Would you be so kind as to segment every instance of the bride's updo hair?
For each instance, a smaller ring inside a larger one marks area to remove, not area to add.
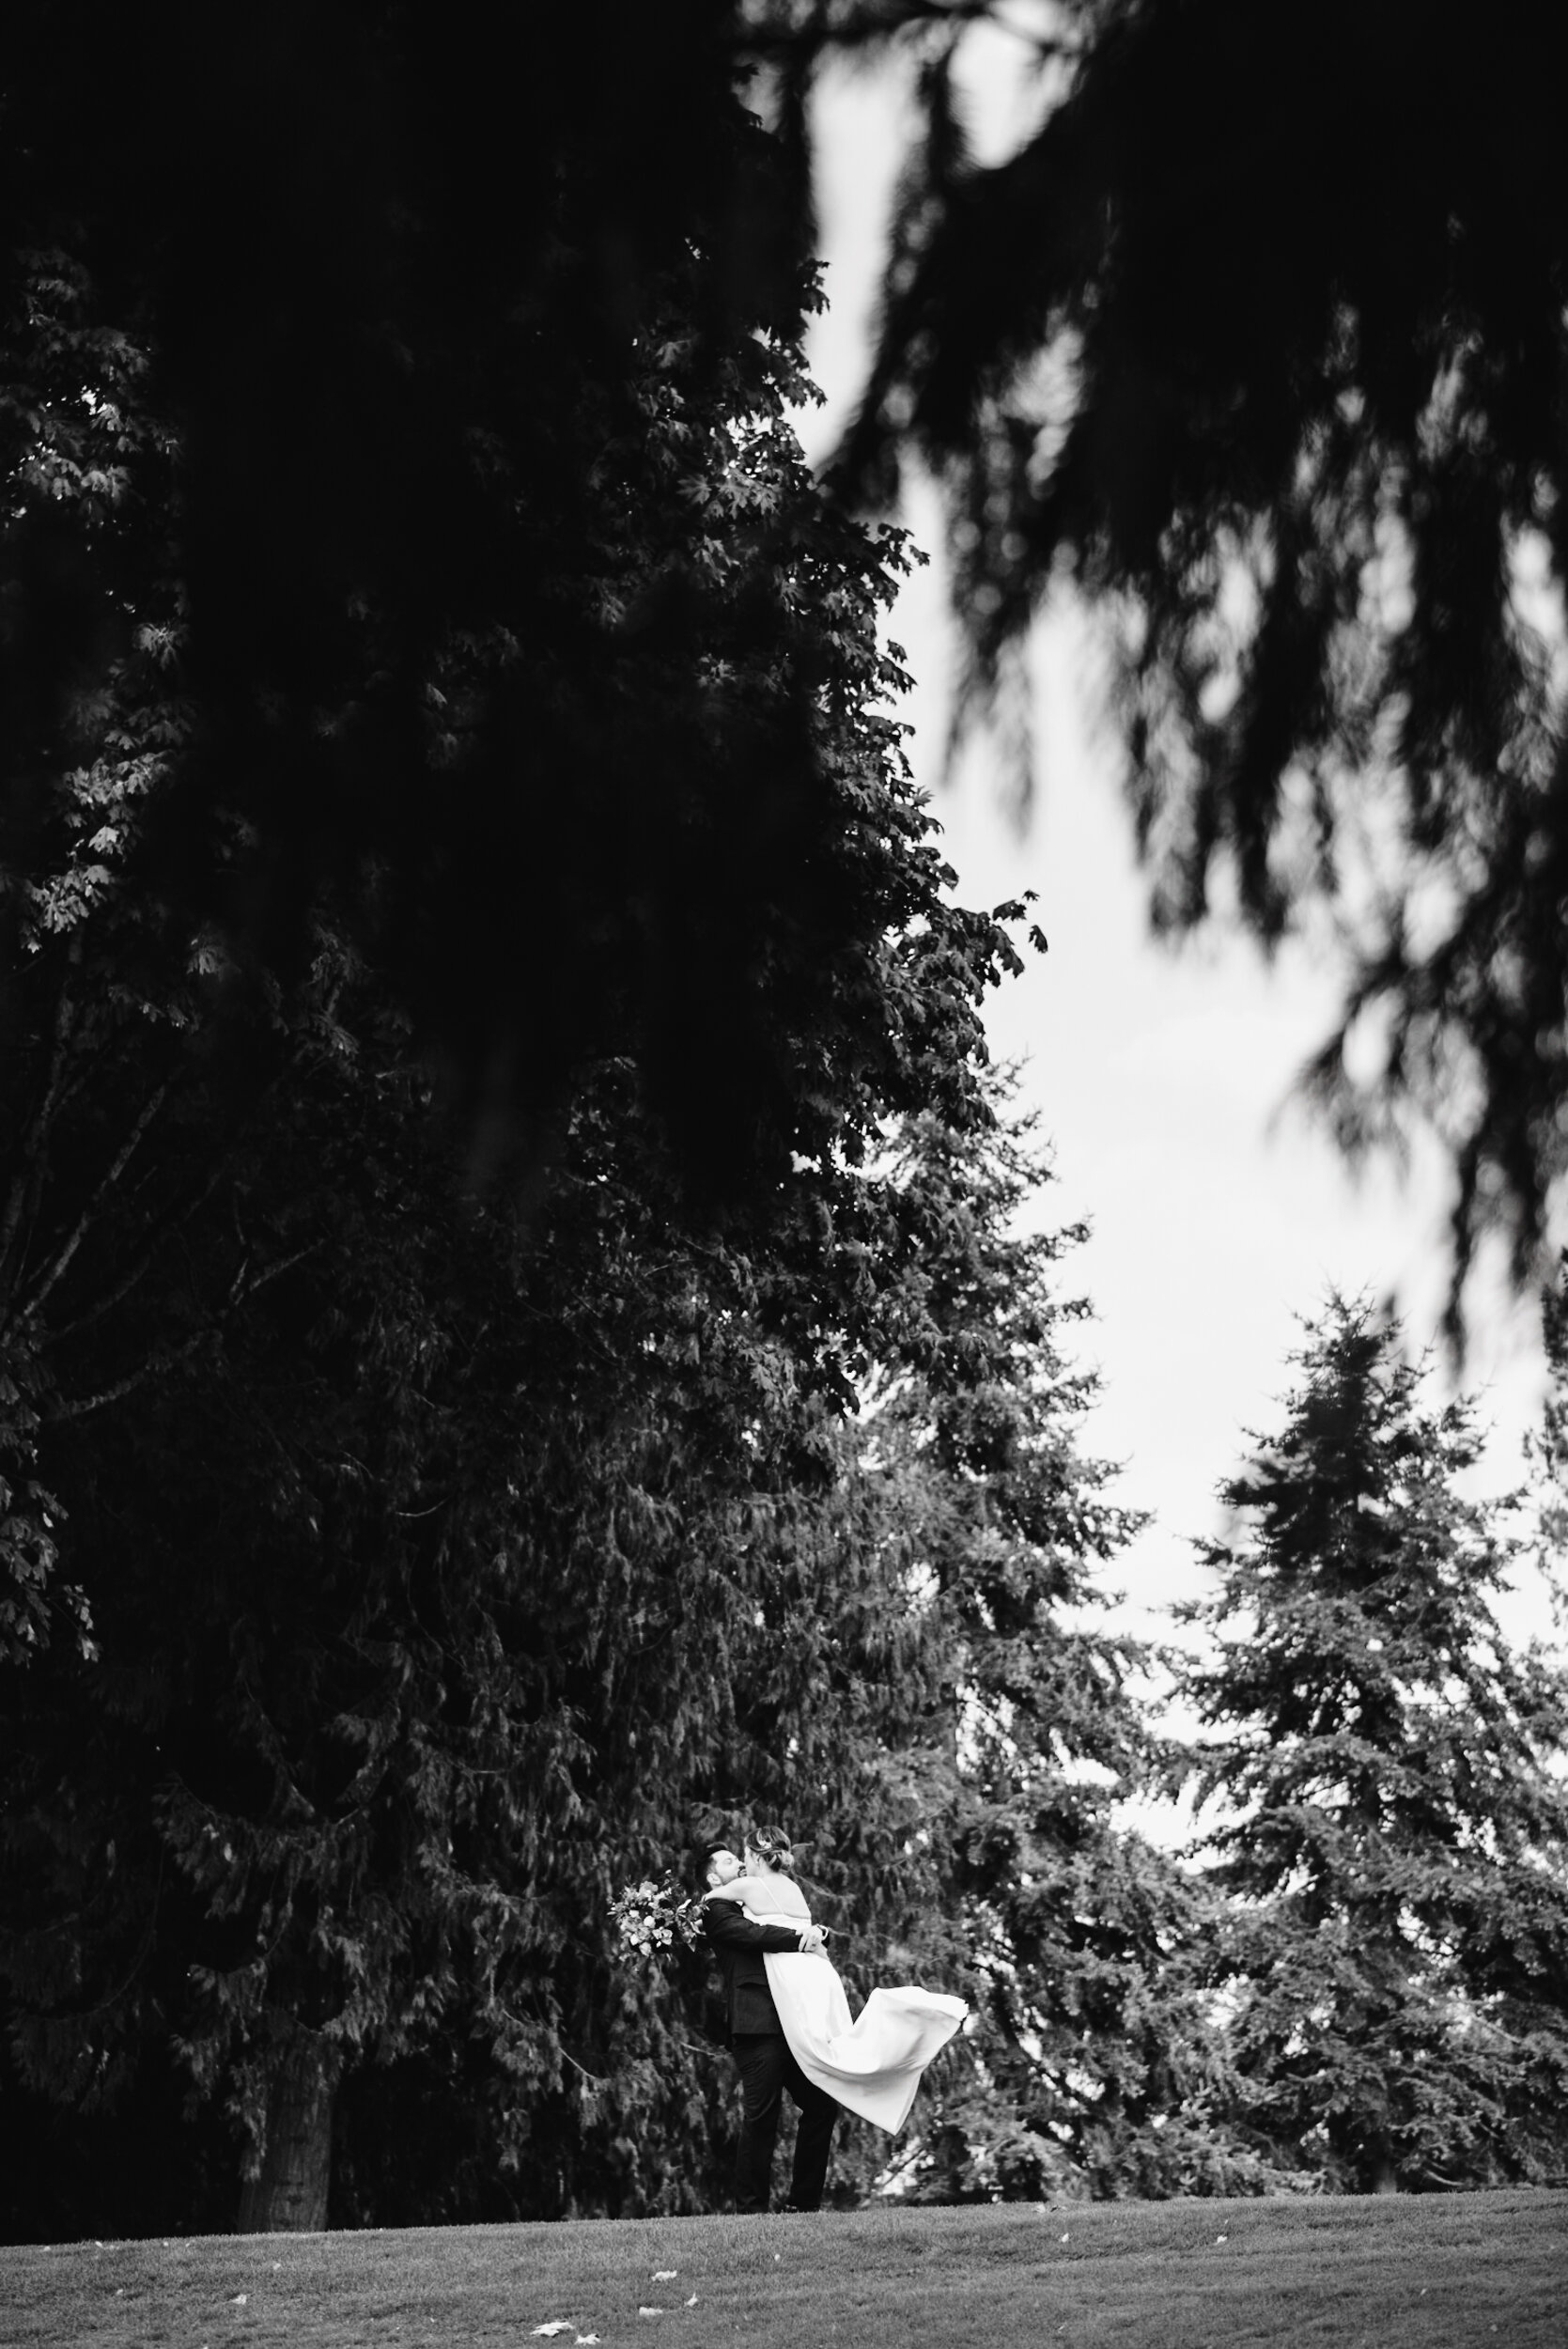
[[[780,1828],[756,1826],[753,1830],[750,1839],[752,1848],[768,1868],[778,1873],[788,1873],[794,1866],[794,1855],[788,1835]]]

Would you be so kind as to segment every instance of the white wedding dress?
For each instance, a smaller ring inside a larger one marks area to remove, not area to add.
[[[904,2126],[924,2069],[956,2031],[969,2012],[963,1999],[911,1985],[874,1989],[858,2017],[851,2019],[846,1990],[837,1970],[823,1955],[766,1952],[764,1967],[786,2040],[805,2076],[848,2109],[893,2135]],[[811,1921],[803,1900],[789,1878],[753,1876],[722,1890],[730,1895],[742,1885],[768,1898],[766,1908],[745,1900],[742,1912],[753,1921],[796,1928]],[[783,1905],[784,1890],[795,1897]]]

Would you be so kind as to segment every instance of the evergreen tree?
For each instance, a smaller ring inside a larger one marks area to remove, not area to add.
[[[1568,2012],[1562,1994],[1568,1946],[1568,1798],[1560,1771],[1568,1715],[1562,1678],[1538,1651],[1511,1652],[1492,1603],[1522,1549],[1509,1502],[1470,1497],[1464,1483],[1481,1453],[1471,1406],[1462,1400],[1433,1410],[1421,1402],[1421,1370],[1403,1359],[1397,1325],[1332,1296],[1296,1356],[1303,1375],[1278,1439],[1260,1439],[1249,1468],[1222,1489],[1238,1531],[1204,1549],[1218,1591],[1185,1612],[1215,1636],[1218,1657],[1190,1668],[1185,1690],[1209,1733],[1195,1757],[1196,1792],[1225,1813],[1207,1841],[1213,1881],[1234,1908],[1219,1971],[1231,1983],[1233,2053],[1244,2085],[1241,2121],[1271,2155],[1348,2191],[1416,2190],[1544,2178],[1561,2171]]]
[[[1532,1468],[1532,1488],[1538,1514],[1539,1563],[1560,1611],[1563,1601],[1563,1575],[1568,1563],[1568,1251],[1560,1257],[1557,1279],[1544,1290],[1541,1299],[1542,1330],[1547,1374],[1541,1430],[1529,1440],[1526,1451]]]
[[[131,530],[138,630],[111,647],[64,726],[37,734],[35,792],[12,840],[18,872],[0,1320],[8,1390],[7,1626],[26,1667],[4,1718],[4,1937],[12,2112],[42,2149],[11,2223],[25,2232],[232,2222],[240,2165],[246,2224],[672,2207],[710,2199],[722,2159],[723,2068],[669,2003],[615,1967],[605,1915],[614,1882],[683,1847],[690,1806],[737,1768],[742,1795],[772,1787],[770,1756],[738,1720],[775,1662],[758,1640],[762,1519],[807,1509],[833,1479],[833,1423],[918,1274],[918,1237],[867,1165],[890,1117],[924,1106],[961,1132],[985,1129],[979,999],[1017,958],[1003,921],[957,910],[883,701],[903,680],[875,633],[901,553],[826,508],[780,413],[795,359],[765,351],[714,380],[680,339],[648,349],[637,446],[660,492],[602,506],[595,596],[636,598],[660,565],[704,564],[743,600],[758,579],[784,614],[777,636],[708,641],[722,700],[766,725],[791,661],[810,662],[814,761],[832,807],[838,945],[793,908],[748,993],[769,1033],[760,1066],[777,1177],[714,1206],[713,1164],[695,1167],[651,1054],[596,1050],[563,1108],[553,1182],[464,1190],[465,1127],[442,1116],[397,988],[329,890],[314,907],[303,972],[240,965],[152,885],[194,709],[177,579],[164,597]],[[73,277],[41,285],[30,319],[69,377],[95,361]],[[431,704],[441,755],[461,761],[464,678],[491,650],[447,645]],[[642,683],[604,670],[597,692],[705,727],[647,650]],[[116,507],[91,512],[75,445],[62,511],[85,538],[116,537]],[[105,404],[58,393],[61,432],[115,433]],[[78,1641],[49,1640],[51,1575],[77,1610]],[[679,1080],[723,1092],[732,1062],[722,1054]],[[715,923],[751,919],[711,870]],[[167,2164],[116,2161],[112,2149],[157,2139]],[[696,933],[678,941],[682,985],[700,981]]]
[[[839,1485],[780,1536],[778,1599],[765,1602],[772,1650],[768,1699],[747,1714],[762,1750],[776,1756],[776,1804],[809,1842],[814,1883],[860,1992],[892,1977],[960,1989],[974,2017],[929,2083],[903,2162],[908,2190],[940,2199],[1249,2190],[1268,2171],[1223,2128],[1224,2072],[1188,1954],[1206,1896],[1120,1818],[1120,1806],[1155,1781],[1160,1751],[1140,1711],[1138,1644],[1106,1626],[1103,1576],[1141,1520],[1112,1498],[1114,1470],[1081,1448],[1096,1379],[1071,1361],[1071,1338],[1089,1308],[1063,1285],[1082,1228],[1041,1228],[1049,1174],[1032,1120],[1009,1112],[1010,1085],[997,1083],[998,1128],[977,1138],[927,1114],[901,1128],[887,1165],[891,1199],[916,1244],[914,1278],[888,1292],[861,1412],[838,1436]],[[867,2132],[842,2128],[837,2176],[865,2183],[888,2154]]]
[[[782,1762],[836,1699],[812,1669],[815,1645],[777,1644],[778,1526],[807,1526],[795,1579],[802,1618],[826,1598],[808,1522],[833,1478],[835,1402],[823,1382],[827,1335],[853,1345],[855,1324],[800,1267],[787,1307],[779,1270],[718,1237],[681,1245],[629,1072],[610,1071],[578,1105],[567,1164],[532,1226],[461,1197],[396,1032],[379,1053],[363,1029],[357,1049],[300,1068],[227,1180],[242,1229],[188,1228],[180,1275],[218,1290],[242,1250],[279,1268],[207,1342],[96,1412],[45,1427],[50,1477],[66,1501],[70,1568],[93,1604],[96,1655],[58,1642],[17,1677],[0,1741],[6,1792],[4,1963],[14,2051],[39,2159],[26,2187],[47,2199],[74,2148],[162,2114],[171,2128],[167,2169],[131,2165],[107,2191],[115,2224],[233,2223],[236,2162],[254,2171],[241,2207],[249,2225],[690,2207],[714,2200],[723,2172],[725,2066],[676,2001],[618,1967],[606,1914],[615,1886],[684,1853],[693,1803],[777,1806]],[[862,1245],[859,1276],[873,1304],[908,1276]],[[169,2074],[185,2080],[198,2127],[176,2141]]]
[[[188,723],[135,854],[142,887],[187,934],[209,926],[236,960],[299,981],[322,895],[437,1059],[485,1163],[521,1146],[538,1176],[581,1070],[615,1052],[636,1057],[692,1187],[745,1197],[786,1174],[811,1078],[788,1045],[812,1006],[874,1056],[879,1019],[861,955],[878,915],[819,722],[843,676],[831,652],[837,576],[864,534],[780,483],[775,430],[784,404],[805,397],[798,343],[816,293],[786,194],[797,147],[748,111],[725,0],[531,21],[525,73],[493,11],[370,2],[322,21],[291,0],[245,31],[182,4],[99,15],[23,3],[8,22],[0,211],[1,727],[7,863],[35,870],[71,729],[173,586]]]
[[[65,1271],[80,1298],[94,1256],[173,1243],[182,1215],[210,1194],[234,1132],[259,1115],[293,1041],[332,1050],[349,1041],[316,960],[369,972],[358,998],[411,1023],[410,1052],[454,1019],[487,1067],[513,1051],[486,1022],[519,972],[462,1009],[471,957],[433,942],[442,925],[488,935],[503,957],[537,957],[540,1017],[529,1019],[533,1069],[517,1080],[537,1115],[518,1162],[505,1078],[485,1118],[465,1099],[477,1169],[537,1188],[577,1077],[610,1057],[631,1057],[679,1171],[670,1213],[809,1232],[839,1154],[852,1165],[880,1119],[936,1093],[961,1121],[976,1030],[968,995],[1015,959],[1001,928],[942,902],[945,870],[900,764],[901,725],[885,706],[907,682],[874,625],[910,557],[899,534],[867,534],[831,509],[811,484],[784,411],[809,392],[794,346],[739,330],[722,350],[701,332],[703,272],[691,260],[660,285],[660,310],[620,354],[617,381],[545,385],[592,447],[570,515],[495,490],[518,539],[508,575],[576,614],[570,644],[455,605],[433,620],[410,738],[458,806],[507,708],[539,745],[540,706],[570,702],[573,723],[618,732],[613,809],[564,778],[551,806],[597,878],[618,869],[600,919],[562,876],[490,925],[481,900],[514,886],[528,860],[465,830],[460,863],[427,839],[420,868],[445,906],[416,908],[373,830],[332,865],[332,888],[309,897],[319,858],[284,856],[303,896],[281,929],[254,932],[256,812],[232,801],[193,817],[191,765],[210,748],[210,679],[193,646],[183,428],[155,344],[102,323],[103,289],[68,253],[31,254],[9,324],[8,508],[0,551],[15,570],[10,790],[0,817],[8,886],[0,906],[7,1139],[0,1219],[0,1469],[16,1502],[0,1520],[0,1642],[21,1654],[45,1636],[54,1539],[32,1459]],[[358,603],[363,677],[347,657],[313,723],[333,743],[363,721],[362,693],[388,684],[387,611]],[[410,924],[452,997],[411,1014]],[[680,661],[659,614],[688,596],[710,605]],[[675,806],[639,791],[640,762],[669,757],[682,777]],[[812,813],[770,772],[800,730]],[[188,1104],[181,1138],[143,1182],[170,1097]],[[208,1297],[180,1331],[156,1330],[143,1356],[196,1339],[220,1302]],[[28,590],[36,573],[70,583],[70,611],[52,615]],[[219,918],[195,927],[185,863],[200,865]],[[144,1212],[122,1232],[108,1212],[132,1187]],[[530,825],[527,794],[507,801],[507,822]],[[81,1327],[103,1335],[106,1288]],[[798,1235],[785,1248],[831,1274]]]
[[[913,1377],[895,1379],[864,1431],[897,1528],[928,1579],[942,1645],[952,1792],[934,1840],[943,1856],[940,1899],[964,1945],[978,2016],[919,2162],[918,2190],[988,2199],[1067,2192],[1110,2196],[1255,2189],[1265,2171],[1216,2123],[1222,2077],[1188,1955],[1205,1908],[1204,1893],[1119,1815],[1122,1804],[1151,1788],[1160,1751],[1141,1709],[1140,1681],[1150,1663],[1135,1641],[1106,1626],[1106,1571],[1142,1521],[1111,1497],[1116,1470],[1080,1448],[1098,1383],[1067,1351],[1090,1307],[1062,1287],[1064,1259],[1087,1233],[1038,1228],[1049,1172],[1027,1118],[977,1152],[924,1123],[906,1138],[902,1165],[911,1194],[928,1204],[932,1302],[942,1342]]]

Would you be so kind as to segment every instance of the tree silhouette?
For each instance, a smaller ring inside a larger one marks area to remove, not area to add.
[[[6,628],[0,645],[7,863],[31,870],[69,737],[163,590],[178,591],[189,726],[136,855],[143,886],[189,925],[216,924],[240,961],[297,975],[321,888],[396,984],[492,1161],[520,1140],[543,1161],[575,1069],[606,1049],[641,1056],[699,1181],[731,1191],[776,1166],[788,1079],[764,1004],[821,988],[858,894],[812,729],[826,682],[800,610],[828,582],[786,577],[801,551],[747,452],[800,386],[793,348],[810,289],[787,190],[791,149],[740,104],[725,9],[709,1],[536,20],[523,74],[496,18],[477,7],[353,6],[332,17],[291,1],[247,28],[194,7],[131,7],[106,24],[87,10],[23,6],[7,21],[0,286],[9,390],[0,411]],[[106,422],[116,449],[89,518],[67,464],[39,466]],[[727,1066],[722,1086],[690,1082],[703,1060]]]

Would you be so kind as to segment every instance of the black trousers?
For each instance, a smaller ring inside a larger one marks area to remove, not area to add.
[[[772,2161],[785,2088],[796,2105],[799,2115],[788,2209],[815,2211],[821,2205],[833,2126],[838,2108],[834,2100],[804,2077],[782,2032],[735,2034],[732,2046],[743,2086],[744,2114],[735,2174],[735,2205],[739,2212],[766,2212],[768,2207]]]

